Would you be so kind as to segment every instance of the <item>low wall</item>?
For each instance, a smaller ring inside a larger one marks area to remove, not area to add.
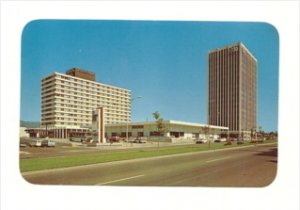
[[[159,142],[172,142],[172,139],[169,137],[161,137],[158,136],[154,137],[148,137],[148,141]]]
[[[191,138],[171,138],[171,142],[174,143],[192,143],[195,141]]]
[[[152,137],[148,138],[148,141],[157,142],[162,142],[177,143],[193,143],[194,141],[194,139],[190,138],[182,138],[178,137],[180,138],[170,137]]]

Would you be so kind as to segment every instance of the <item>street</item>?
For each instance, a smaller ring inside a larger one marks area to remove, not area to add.
[[[273,144],[265,145],[254,145],[232,149],[227,149],[223,150],[182,154],[151,158],[145,158],[82,166],[33,172],[27,172],[22,174],[27,181],[34,184],[54,184],[77,185],[104,185],[127,186],[200,186],[223,187],[261,187],[269,185],[275,179],[277,167],[277,145]]]

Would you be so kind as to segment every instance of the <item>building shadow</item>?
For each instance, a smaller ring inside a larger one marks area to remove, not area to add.
[[[270,150],[257,153],[256,155],[263,156],[277,157],[278,155],[278,149],[277,148],[274,148],[270,149]]]

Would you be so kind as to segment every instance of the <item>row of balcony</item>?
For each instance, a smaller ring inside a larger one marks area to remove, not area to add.
[[[100,102],[100,100],[102,101],[115,103],[118,104],[129,105],[129,98],[124,98],[122,99],[110,96],[104,95],[93,95],[85,94],[81,93],[81,94],[75,92],[73,93],[69,93],[62,90],[56,89],[49,92],[43,92],[42,95],[42,100],[45,99],[55,96],[60,97],[63,99],[76,99],[76,101],[85,101]]]

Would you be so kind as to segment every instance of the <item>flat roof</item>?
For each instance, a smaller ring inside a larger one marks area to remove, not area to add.
[[[213,49],[208,52],[209,54],[217,51],[222,50],[233,47],[238,46],[242,47],[245,51],[246,50],[249,55],[257,62],[257,59],[249,50],[243,43],[244,42],[238,42],[236,43],[235,43],[221,47]]]
[[[163,123],[168,124],[178,125],[185,126],[200,127],[204,127],[209,126],[210,128],[221,129],[228,130],[228,127],[213,125],[204,124],[188,122],[183,121],[167,120],[163,120]],[[152,125],[156,123],[155,121],[145,121],[143,122],[136,122],[122,123],[110,124],[106,124],[106,126],[116,127],[119,126],[125,126],[130,125],[128,126],[135,125]]]

